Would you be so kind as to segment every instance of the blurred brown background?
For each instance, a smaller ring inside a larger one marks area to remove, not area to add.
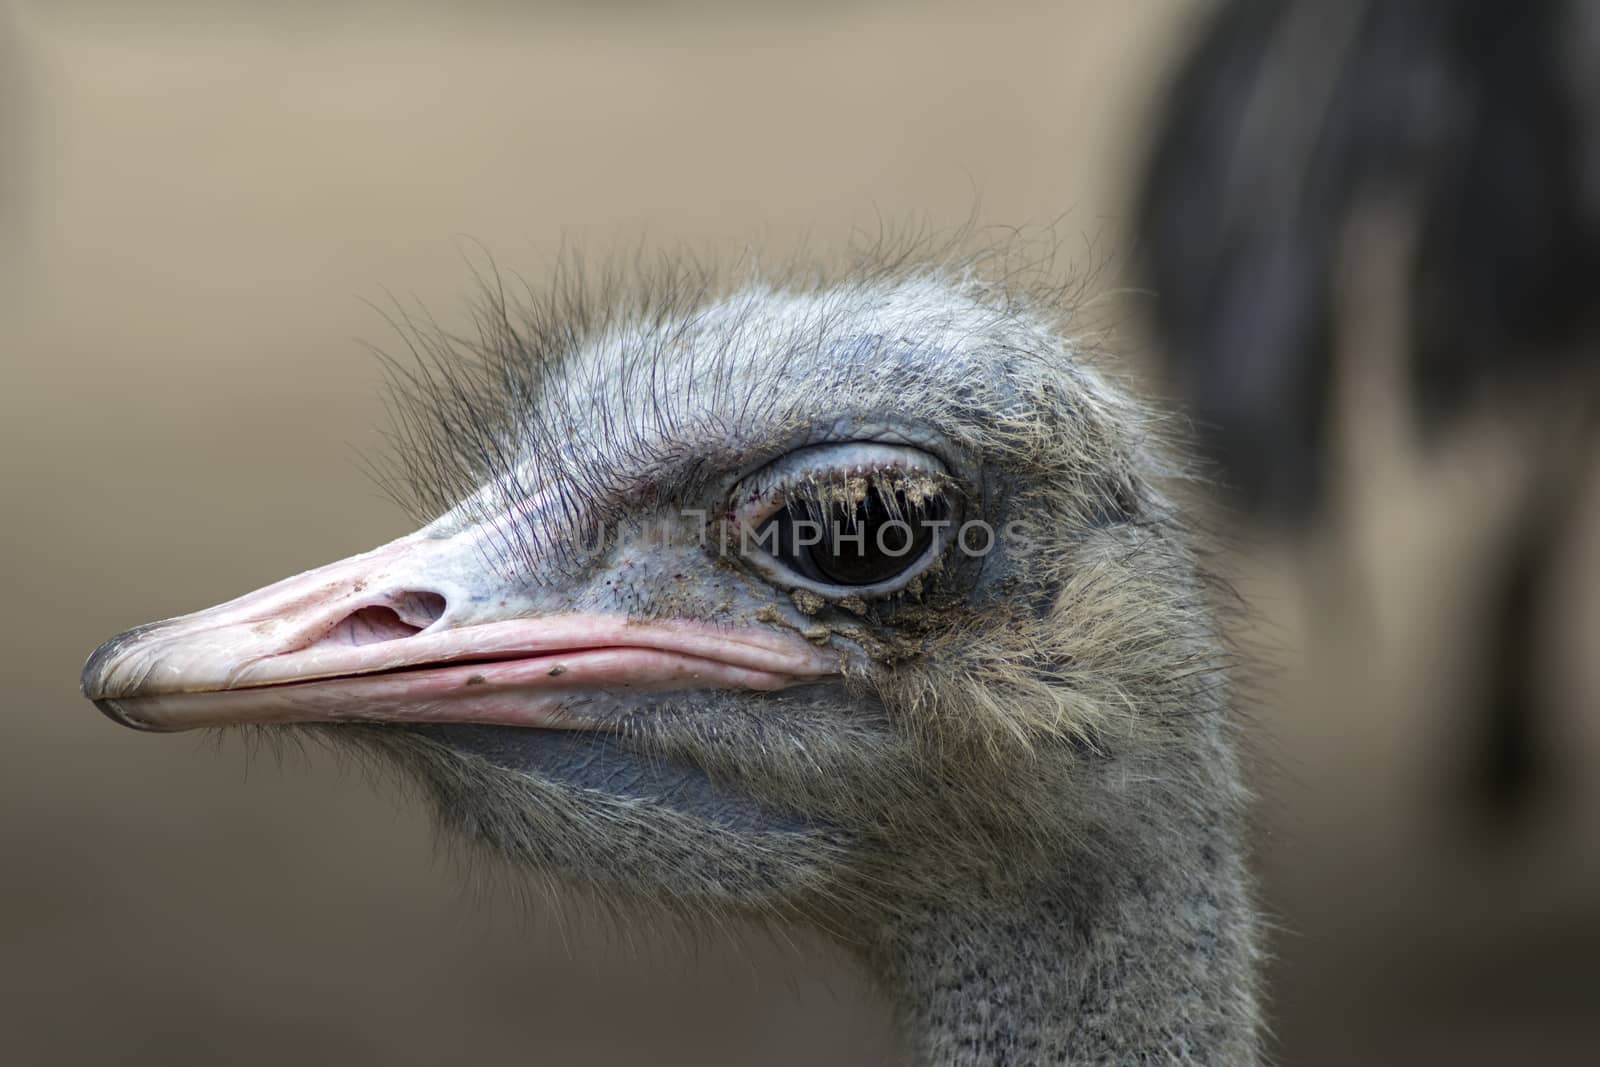
[[[963,222],[1048,223],[1116,249],[1149,101],[1195,12],[1170,0],[1087,3],[704,3],[216,4],[0,1],[0,551],[8,609],[0,625],[5,701],[0,739],[0,1057],[25,1064],[881,1064],[893,1056],[884,1010],[848,967],[814,945],[749,938],[689,946],[669,933],[560,924],[501,886],[471,888],[436,855],[421,807],[320,755],[252,761],[241,745],[136,735],[109,725],[75,691],[81,660],[101,639],[129,625],[190,610],[399,534],[406,526],[357,465],[383,421],[375,364],[357,342],[387,338],[367,300],[414,297],[448,320],[469,288],[463,236],[536,282],[561,243],[602,251],[641,237],[717,250],[833,248],[880,218]],[[1463,786],[1461,623],[1483,592],[1471,578],[1535,452],[1503,425],[1477,425],[1423,457],[1376,403],[1334,518],[1317,543],[1360,548],[1368,564],[1333,606],[1314,595],[1329,553],[1241,531],[1233,567],[1256,615],[1247,635],[1258,670],[1260,865],[1276,927],[1271,983],[1279,1057],[1284,1064],[1576,1062],[1595,1049],[1600,997],[1600,656],[1600,538],[1581,537],[1547,651],[1553,775],[1515,825],[1484,823]],[[1588,531],[1600,530],[1600,495],[1589,485]]]

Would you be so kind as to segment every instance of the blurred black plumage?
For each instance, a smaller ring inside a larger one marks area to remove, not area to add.
[[[1508,6],[1485,0],[1325,3],[1309,0],[1229,0],[1217,10],[1182,64],[1159,114],[1138,206],[1138,260],[1169,369],[1193,411],[1198,435],[1247,514],[1304,526],[1329,494],[1334,406],[1351,235],[1376,206],[1404,222],[1397,303],[1403,311],[1402,371],[1414,423],[1425,437],[1508,392],[1522,405],[1538,404],[1574,383],[1594,398],[1580,414],[1579,445],[1592,444],[1600,401],[1591,373],[1600,339],[1600,305],[1589,292],[1600,276],[1600,8],[1581,0]],[[1484,721],[1474,787],[1496,812],[1516,811],[1542,776],[1536,636],[1557,553],[1574,531],[1587,447],[1548,456],[1502,549],[1485,633]]]

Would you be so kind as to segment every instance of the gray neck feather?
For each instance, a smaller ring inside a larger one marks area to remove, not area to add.
[[[1249,1065],[1259,1062],[1255,927],[1234,817],[1190,809],[1181,821],[1137,819],[1124,829],[1143,831],[1147,839],[1114,861],[1108,852],[1078,858],[1077,870],[1053,883],[958,895],[934,884],[925,903],[901,910],[883,934],[878,969],[888,978],[905,1044],[914,1064],[989,1067],[1005,1065],[1160,1063]]]

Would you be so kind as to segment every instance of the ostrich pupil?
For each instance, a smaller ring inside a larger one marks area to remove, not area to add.
[[[923,561],[949,508],[941,496],[911,501],[903,491],[892,492],[892,505],[878,488],[871,488],[859,500],[824,504],[805,498],[794,498],[774,518],[774,555],[805,577],[835,585],[850,587],[870,586],[889,581]]]

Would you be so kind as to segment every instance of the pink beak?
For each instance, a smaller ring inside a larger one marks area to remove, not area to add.
[[[583,690],[776,689],[838,672],[836,657],[788,631],[765,626],[728,627],[681,619],[638,621],[619,614],[552,614],[482,588],[491,572],[456,540],[423,531],[362,554],[302,574],[209,609],[125,632],[99,647],[84,667],[82,691],[113,719],[132,728],[166,731],[218,725],[356,720],[425,723],[481,723],[550,728],[584,728],[584,720],[570,710]]]

